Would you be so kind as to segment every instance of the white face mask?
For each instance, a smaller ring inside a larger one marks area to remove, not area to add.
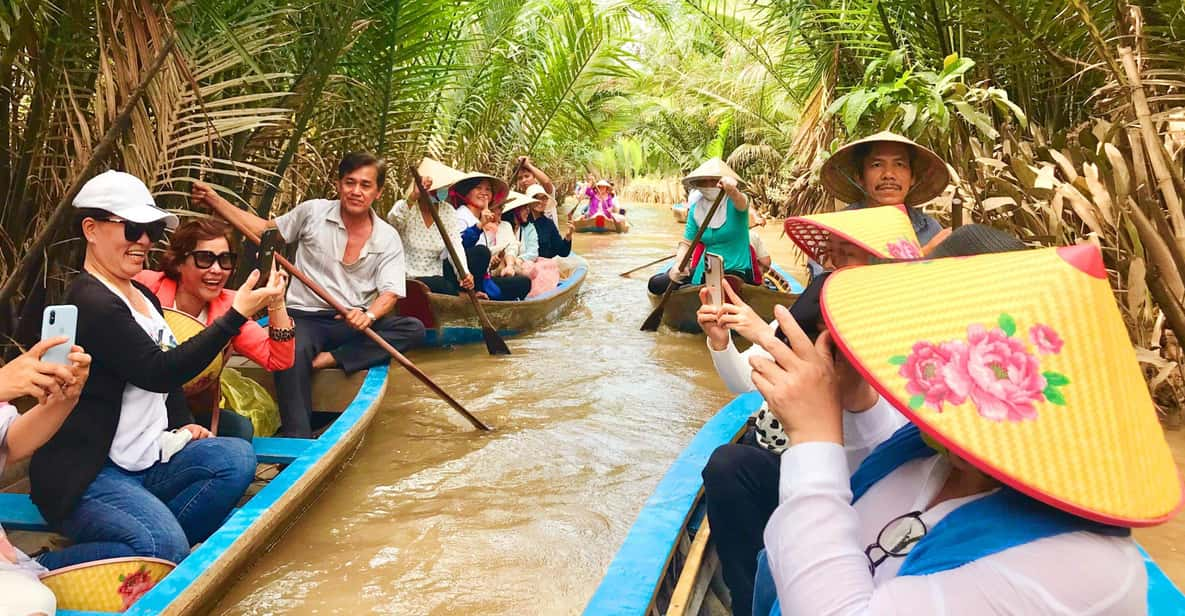
[[[708,206],[709,205],[714,202],[717,197],[721,191],[721,189],[717,187],[712,187],[710,188],[697,188],[704,196],[707,201]]]

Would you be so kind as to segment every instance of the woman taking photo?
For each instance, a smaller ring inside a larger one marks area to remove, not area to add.
[[[179,388],[199,373],[237,336],[249,316],[283,295],[283,278],[273,274],[265,287],[254,289],[259,273],[254,271],[235,295],[229,310],[198,335],[165,352],[173,338],[156,297],[132,278],[142,271],[152,242],[162,239],[166,228],[177,225],[177,217],[157,208],[147,187],[136,177],[110,170],[88,181],[73,200],[79,227],[87,248],[83,270],[69,287],[65,301],[78,307],[77,343],[92,356],[91,372],[76,408],[49,442],[33,455],[30,471],[32,500],[52,527],[72,540],[72,546],[40,556],[40,563],[52,569],[93,560],[118,557],[155,557],[177,562],[187,557],[191,545],[207,538],[234,507],[253,478],[256,460],[250,444],[240,439],[215,437],[193,421]]]
[[[161,305],[187,314],[208,326],[231,309],[236,293],[224,288],[237,262],[237,255],[230,251],[230,227],[222,221],[209,218],[199,218],[185,223],[174,232],[160,264],[163,271],[144,270],[133,278],[154,293]],[[234,350],[269,371],[283,370],[291,367],[294,359],[295,341],[294,328],[281,295],[268,304],[268,326],[264,327],[249,319],[231,342]],[[250,441],[254,433],[251,420],[230,409],[222,409],[219,414],[219,435],[239,437]],[[195,412],[198,423],[209,430],[212,412]],[[283,273],[277,273],[282,282],[286,277]]]

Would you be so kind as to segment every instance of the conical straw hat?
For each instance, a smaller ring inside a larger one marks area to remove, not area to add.
[[[859,182],[862,170],[857,166],[856,151],[866,144],[870,146],[876,143],[902,143],[912,150],[911,169],[913,184],[905,199],[905,205],[917,205],[925,203],[940,195],[952,181],[946,163],[932,151],[903,136],[887,131],[844,145],[823,163],[821,170],[821,183],[826,190],[836,198],[846,203],[862,202],[867,198]]]
[[[182,343],[205,329],[205,325],[188,314],[175,310],[167,308],[163,310],[165,320],[178,343]],[[220,352],[207,367],[183,386],[183,391],[187,396],[205,391],[217,382],[224,366],[224,354]]]
[[[820,264],[827,262],[826,248],[829,237],[833,234],[862,248],[874,257],[884,259],[916,259],[922,256],[920,245],[908,216],[897,207],[883,206],[788,218],[784,224],[785,231],[791,240],[810,257]]]
[[[459,205],[464,193],[471,189],[473,184],[483,179],[489,181],[493,192],[491,203],[498,203],[506,199],[510,190],[509,186],[505,181],[493,176],[479,172],[465,172],[454,181],[450,188],[450,199],[455,205]]]
[[[448,189],[464,177],[464,173],[437,160],[428,157],[424,157],[418,167],[417,171],[421,177],[431,178],[432,182],[431,191],[434,192]]]
[[[682,182],[687,191],[692,189],[691,182],[696,180],[707,179],[718,179],[725,176],[730,177],[737,181],[738,187],[744,189],[747,185],[736,172],[731,169],[722,159],[715,157],[706,161],[693,171],[683,178]]]
[[[123,612],[138,598],[176,568],[175,564],[162,559],[149,557],[118,557],[81,563],[53,570],[41,577],[40,581],[52,591],[57,601],[57,610],[74,610],[90,612]]]
[[[1031,497],[1075,515],[1109,524],[1138,527],[1164,522],[1182,505],[1181,483],[1145,381],[1108,281],[1099,249],[1092,245],[1077,246],[848,268],[831,275],[823,291],[823,314],[836,344],[881,394],[930,436],[975,467]],[[926,300],[941,306],[940,310],[918,309]]]
[[[508,213],[520,207],[539,202],[538,200],[516,191],[510,190],[503,205],[503,214]]]

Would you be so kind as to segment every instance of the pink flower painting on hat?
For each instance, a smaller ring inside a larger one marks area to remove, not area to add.
[[[916,243],[904,238],[886,244],[886,250],[890,257],[897,259],[919,259],[923,256],[920,251]]]
[[[906,380],[906,391],[910,394],[909,407],[916,410],[927,405],[941,413],[946,403],[957,406],[969,401],[982,417],[996,421],[1018,421],[1037,418],[1036,403],[1047,402],[1061,406],[1066,404],[1061,388],[1069,384],[1069,379],[1061,373],[1041,370],[1040,361],[1021,339],[1015,337],[1017,326],[1011,315],[1002,314],[994,327],[988,328],[981,324],[968,325],[966,339],[946,341],[940,344],[924,341],[915,343],[909,355],[890,358],[889,362],[900,367],[898,374]],[[1059,353],[1065,343],[1051,327],[1036,324],[1030,330],[1030,339],[1042,355],[1055,355]]]

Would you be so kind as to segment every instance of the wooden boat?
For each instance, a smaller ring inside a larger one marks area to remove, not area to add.
[[[214,601],[224,595],[221,591],[237,572],[257,555],[300,513],[323,484],[351,455],[377,412],[388,382],[388,366],[381,366],[349,376],[339,370],[319,370],[313,377],[313,408],[327,410],[315,412],[314,423],[328,423],[315,439],[279,438],[255,438],[253,443],[262,471],[275,476],[252,484],[243,502],[214,533],[174,569],[136,601],[125,613],[140,615],[204,613]],[[45,538],[48,530],[45,522],[26,493],[0,492],[0,521],[7,530],[32,531],[10,535],[19,544]],[[232,358],[230,364],[274,393],[271,374],[240,358]],[[84,616],[102,612],[84,612],[58,609],[61,616]],[[8,486],[13,489],[28,488],[25,481]]]
[[[742,282],[734,277],[729,277],[734,289],[739,288],[740,295],[765,321],[773,321],[773,308],[778,304],[789,306],[802,290],[802,285],[782,270],[775,264],[765,275],[766,285],[759,286]],[[701,305],[699,294],[702,285],[688,285],[674,290],[668,300],[663,314],[662,323],[672,330],[688,333],[702,333],[695,314]],[[648,293],[652,306],[657,306],[662,296]],[[778,291],[769,287],[776,286]]]
[[[701,472],[713,451],[719,446],[737,440],[746,426],[747,418],[761,406],[762,398],[755,391],[735,398],[708,421],[671,466],[646,503],[584,611],[585,616],[644,616],[727,615],[732,613],[728,591],[723,581],[704,508]],[[1152,616],[1177,616],[1185,613],[1185,597],[1142,548],[1148,576],[1148,613]]]
[[[675,220],[678,223],[686,223],[688,216],[688,209],[686,203],[680,203],[673,205],[671,209]]]
[[[467,297],[432,293],[423,283],[409,279],[407,283],[408,296],[397,303],[398,314],[420,318],[427,330],[425,346],[442,347],[483,342],[484,338],[472,305]],[[579,290],[587,276],[587,266],[578,266],[552,290],[535,297],[519,301],[479,300],[493,325],[503,337],[512,336],[544,326],[566,314],[575,303]]]
[[[629,228],[628,222],[623,220],[614,220],[599,214],[591,218],[583,218],[574,221],[574,227],[576,232],[583,233],[623,233],[628,232]]]

